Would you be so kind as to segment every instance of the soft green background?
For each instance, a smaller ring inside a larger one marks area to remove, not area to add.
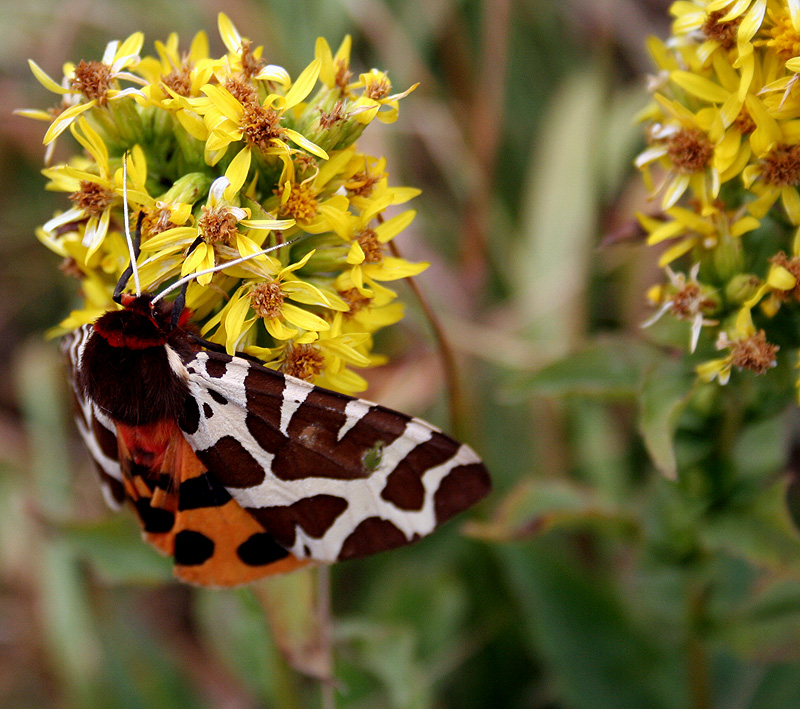
[[[153,0],[34,0],[0,10],[0,359],[4,364],[0,385],[0,707],[317,707],[322,697],[317,683],[294,670],[276,649],[301,623],[309,587],[289,576],[264,593],[199,591],[169,582],[168,566],[141,542],[131,515],[109,516],[99,496],[87,459],[69,422],[68,399],[55,348],[40,335],[67,312],[76,285],[58,273],[58,260],[35,241],[32,231],[64,201],[41,190],[42,124],[10,115],[14,107],[48,107],[56,101],[32,78],[25,61],[30,56],[54,77],[65,60],[100,58],[106,42],[143,29],[146,53],[173,29],[187,42],[201,28],[220,52],[215,13],[225,10],[240,30],[294,76],[312,59],[315,37],[323,34],[335,49],[345,32],[354,35],[353,66],[387,68],[397,90],[421,81],[393,126],[371,125],[360,146],[387,156],[394,183],[421,186],[418,219],[397,243],[405,257],[433,262],[418,281],[444,324],[459,357],[464,398],[458,432],[486,458],[497,488],[486,502],[414,547],[335,567],[331,576],[338,706],[417,708],[793,707],[800,705],[800,546],[784,515],[779,477],[785,454],[785,417],[766,417],[741,430],[736,468],[721,483],[684,475],[674,484],[657,472],[647,452],[668,472],[676,463],[670,439],[689,380],[679,360],[657,361],[639,341],[639,324],[647,315],[643,292],[659,278],[653,256],[638,242],[631,216],[646,200],[630,162],[642,139],[631,117],[645,102],[646,34],[667,35],[666,2],[622,0],[397,0],[168,2]],[[409,317],[378,343],[392,364],[371,374],[369,397],[449,427],[442,376],[431,334],[408,290]],[[683,415],[680,461],[700,460],[710,445]]]

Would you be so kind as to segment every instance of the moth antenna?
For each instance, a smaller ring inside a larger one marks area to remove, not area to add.
[[[128,153],[126,151],[123,157],[123,199],[124,223],[126,239],[128,246],[130,258],[130,265],[134,281],[135,292],[137,297],[141,296],[141,288],[137,264],[138,252],[138,248],[135,248],[133,240],[131,236],[130,229],[129,215],[127,193],[127,163]],[[140,232],[142,220],[142,214],[141,211],[137,224],[137,237],[140,237]]]
[[[183,277],[166,288],[153,297],[151,303],[155,303],[174,290],[178,289],[203,275],[215,273],[231,266],[235,266],[260,256],[290,245],[302,239],[305,235],[304,234],[283,243],[274,245],[267,248],[239,258],[219,264],[211,268],[196,272]]]

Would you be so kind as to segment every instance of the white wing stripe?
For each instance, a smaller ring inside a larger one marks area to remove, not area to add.
[[[288,429],[292,417],[311,391],[313,387],[303,381],[286,375],[281,408],[280,432],[288,436]]]
[[[352,399],[346,404],[344,412],[346,419],[337,433],[337,441],[341,441],[345,434],[357,424],[363,417],[367,415],[374,405],[370,402],[358,399]]]

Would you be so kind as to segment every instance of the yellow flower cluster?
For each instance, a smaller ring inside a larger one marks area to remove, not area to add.
[[[701,363],[696,369],[702,380],[726,383],[734,369],[762,373],[777,365],[778,341],[785,350],[800,347],[800,333],[786,323],[796,323],[800,308],[800,21],[799,0],[681,0],[672,4],[672,33],[666,42],[651,37],[649,48],[658,70],[651,80],[653,100],[639,115],[646,124],[648,145],[636,160],[653,199],[660,203],[660,214],[638,216],[651,244],[661,247],[660,264],[668,274],[665,283],[650,290],[650,300],[659,308],[654,320],[666,313],[691,323],[690,350],[697,348],[703,327],[711,330],[709,339],[723,355]],[[680,259],[683,272],[674,272]]]
[[[263,50],[241,36],[227,16],[219,14],[219,32],[227,51],[221,58],[210,57],[207,37],[201,31],[182,52],[177,34],[155,44],[157,56],[139,56],[145,39],[140,32],[109,44],[102,59],[64,65],[64,79],[56,82],[31,60],[32,71],[41,84],[62,99],[51,111],[24,110],[19,113],[47,122],[47,163],[57,138],[68,130],[84,150],[63,164],[44,169],[50,190],[67,193],[71,206],[38,229],[39,240],[64,258],[64,271],[80,278],[84,303],[59,328],[60,333],[92,321],[114,305],[111,294],[130,258],[124,234],[123,191],[135,214],[142,213],[139,273],[143,290],[155,293],[189,274],[201,274],[189,285],[186,301],[204,337],[233,351],[245,351],[279,370],[350,394],[363,390],[367,383],[348,366],[367,367],[380,360],[371,352],[373,332],[402,318],[404,312],[385,282],[415,275],[427,267],[387,255],[385,246],[415,218],[411,209],[384,220],[385,209],[406,203],[420,192],[414,188],[389,186],[385,160],[359,152],[355,141],[374,119],[389,123],[397,118],[399,100],[415,88],[394,95],[387,74],[374,69],[354,79],[350,66],[350,38],[346,38],[334,56],[325,39],[317,39],[315,58],[293,82],[287,70],[262,58]],[[212,273],[200,272],[291,240],[292,245]]]

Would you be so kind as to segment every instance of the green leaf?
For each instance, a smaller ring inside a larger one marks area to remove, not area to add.
[[[531,650],[544,658],[564,706],[576,709],[627,709],[633,707],[663,708],[688,706],[681,668],[681,648],[669,643],[659,646],[659,637],[652,628],[638,627],[613,587],[598,569],[583,568],[579,563],[574,563],[562,544],[535,543],[497,547],[498,555],[517,603]]]
[[[508,400],[515,401],[526,399],[532,394],[543,396],[562,396],[573,395],[615,399],[631,399],[639,392],[643,377],[660,356],[658,351],[638,340],[628,337],[619,337],[591,344],[579,351],[573,352],[566,357],[535,372],[515,379],[506,389]]]
[[[684,362],[664,360],[645,375],[641,392],[640,405],[639,427],[647,449],[656,467],[669,479],[675,479],[677,475],[677,464],[674,446],[674,437],[678,421],[693,391],[694,373],[688,369]]]
[[[367,670],[379,680],[387,695],[381,702],[375,696],[369,706],[383,706],[394,709],[426,709],[433,706],[430,684],[417,660],[417,651],[415,634],[411,628],[400,625],[379,624],[360,620],[342,620],[337,623],[336,630],[337,645],[342,647],[342,653],[352,663]]]
[[[152,547],[142,540],[140,527],[129,514],[121,513],[98,521],[58,523],[59,534],[75,555],[89,561],[97,574],[108,583],[117,584],[121,583],[152,584],[172,581],[172,560],[162,556]]]
[[[758,567],[767,567],[780,571],[800,565],[800,537],[791,522],[785,503],[785,481],[779,481],[768,488],[752,495],[746,505],[726,509],[711,517],[700,529],[701,539],[707,547],[718,553],[722,551],[748,561]]]
[[[269,577],[253,585],[252,589],[264,609],[275,641],[289,664],[297,670],[322,681],[330,680],[332,672],[330,650],[328,643],[331,630],[327,625],[329,618],[320,618],[318,610],[319,574],[329,574],[329,567],[311,567],[280,576]],[[323,603],[329,603],[328,599],[323,599]]]
[[[499,542],[522,539],[556,529],[584,529],[595,526],[606,533],[619,533],[621,529],[630,529],[634,522],[610,504],[601,502],[594,490],[565,481],[542,481],[528,479],[517,484],[498,506],[493,517],[484,523],[473,519],[464,526],[465,533],[473,537]]]

